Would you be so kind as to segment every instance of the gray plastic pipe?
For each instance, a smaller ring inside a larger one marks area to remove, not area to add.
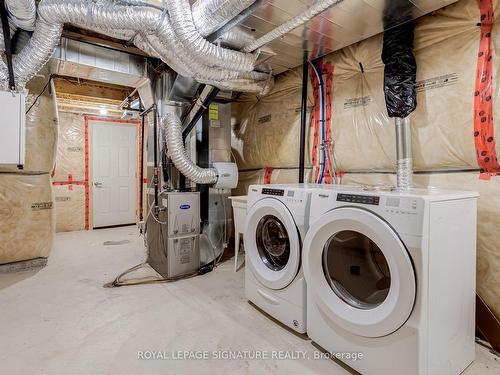
[[[305,11],[266,34],[244,48],[242,51],[247,53],[252,52],[275,39],[276,39],[286,34],[294,29],[310,20],[312,18],[329,8],[343,2],[343,0],[319,0],[311,6]]]
[[[410,190],[413,184],[413,167],[412,144],[412,139],[410,121],[409,117],[404,118],[395,118],[396,144],[397,168],[397,190]]]

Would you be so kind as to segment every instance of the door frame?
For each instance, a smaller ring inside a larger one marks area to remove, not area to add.
[[[143,206],[143,198],[140,194],[140,186],[143,182],[144,170],[143,155],[144,149],[143,145],[142,124],[141,120],[125,120],[114,118],[99,116],[84,116],[85,153],[85,230],[93,229],[93,190],[91,186],[91,181],[93,178],[92,164],[93,160],[92,149],[92,131],[94,123],[100,123],[104,122],[132,126],[136,126],[137,142],[137,171],[136,194],[137,198],[136,211],[136,218],[138,218]]]

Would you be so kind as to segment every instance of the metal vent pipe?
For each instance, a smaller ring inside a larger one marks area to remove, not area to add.
[[[407,190],[411,189],[413,182],[413,167],[412,144],[411,126],[409,117],[403,118],[395,118],[396,142],[397,170],[397,190]]]

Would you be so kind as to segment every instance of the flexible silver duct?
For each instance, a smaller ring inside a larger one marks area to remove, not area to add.
[[[395,118],[396,142],[397,166],[397,186],[398,190],[407,190],[411,189],[413,181],[413,168],[412,145],[412,141],[410,121],[409,117],[404,118]]]
[[[190,49],[194,56],[201,62],[209,66],[213,65],[228,69],[239,71],[252,71],[254,67],[255,61],[257,56],[252,54],[245,54],[237,51],[225,49],[209,42],[203,38],[195,27],[190,9],[190,5],[188,0],[169,0],[167,5],[172,25],[179,39],[184,46]]]
[[[14,65],[17,81],[22,85],[41,69],[51,56],[60,38],[63,24],[70,23],[122,39],[134,38],[139,47],[160,57],[180,74],[190,76],[203,83],[208,83],[226,89],[266,93],[274,81],[268,74],[250,71],[254,63],[254,56],[224,49],[209,43],[203,39],[195,29],[190,11],[186,12],[177,6],[172,7],[178,15],[177,21],[184,20],[188,26],[185,33],[174,28],[171,23],[169,14],[154,7],[121,5],[104,0],[100,0],[96,3],[90,0],[41,0],[38,9],[39,19],[33,36],[28,44],[14,59]],[[212,59],[207,57],[201,58],[200,53],[216,56],[216,66],[211,66]],[[175,0],[177,5],[184,4],[187,0]],[[0,79],[5,79],[0,65]],[[141,33],[140,37],[136,36],[136,30]],[[178,36],[183,34],[183,40]]]
[[[170,25],[169,17],[160,11],[151,7],[129,6],[116,5],[111,3],[105,4],[88,1],[66,0],[44,0],[39,6],[40,17],[48,23],[70,23],[80,25],[88,25],[104,29],[128,29],[133,30],[140,29],[145,32],[155,33],[163,41],[169,44],[172,34],[176,35],[183,45],[183,49],[188,49],[196,59],[207,64],[213,64],[226,69],[241,71],[253,71],[255,56],[251,54],[245,54],[235,51],[221,48],[203,39],[194,26],[192,19],[188,0],[173,0],[169,2],[169,8],[172,25]]]
[[[176,114],[172,113],[167,113],[162,119],[162,124],[165,128],[166,140],[168,151],[168,155],[177,169],[185,176],[195,183],[202,184],[212,184],[216,183],[218,178],[216,170],[211,168],[201,168],[191,161],[185,150],[182,135],[182,126],[180,120]]]
[[[197,30],[201,35],[205,37],[211,34],[220,28],[236,16],[255,2],[255,0],[197,0],[192,6],[192,17]]]
[[[255,41],[255,37],[251,34],[242,28],[237,26],[222,35],[217,41],[220,41],[222,45],[225,45],[235,49],[241,49]]]
[[[276,28],[258,39],[254,42],[245,47],[242,51],[247,53],[252,52],[275,39],[276,39],[286,34],[294,29],[310,20],[312,18],[329,8],[342,2],[344,0],[319,0],[302,13]]]
[[[143,36],[157,55],[181,75],[190,76],[202,83],[210,84],[223,89],[261,93],[263,95],[268,92],[274,82],[273,77],[265,73],[253,72],[238,72],[205,66],[201,64],[189,54],[189,50],[183,48],[172,30],[168,25],[168,17],[162,25],[161,28],[165,27],[164,34],[170,42],[170,46],[165,45],[162,40],[153,35],[143,35]]]
[[[162,12],[153,8],[147,7],[139,7],[115,5],[109,2],[101,3],[95,3],[90,0],[43,0],[39,5],[38,11],[41,18],[48,23],[55,24],[69,23],[83,25],[89,25],[103,28],[137,30],[154,32],[159,25],[160,19]]]
[[[51,25],[46,23],[41,20],[38,20],[35,30],[27,46],[23,48],[19,54],[14,57],[13,62],[15,76],[16,76],[18,85],[24,86],[48,61],[59,42],[62,31],[62,24]]]
[[[35,0],[6,0],[5,2],[6,6],[9,16],[13,23],[24,30],[33,31],[35,27],[36,13],[36,5]]]

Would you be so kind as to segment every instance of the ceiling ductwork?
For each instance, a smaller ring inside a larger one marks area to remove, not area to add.
[[[188,0],[173,0],[168,3],[168,12],[156,6],[145,6],[143,2],[135,1],[118,2],[104,1],[95,2],[90,0],[42,0],[37,7],[39,17],[32,37],[27,45],[14,59],[14,74],[19,86],[23,86],[28,81],[44,66],[51,56],[60,39],[63,25],[67,23],[91,29],[101,33],[122,39],[133,39],[136,44],[147,52],[159,57],[163,60],[181,75],[192,77],[201,83],[206,83],[225,89],[266,93],[272,84],[272,77],[268,74],[253,71],[257,54],[245,53],[221,47],[207,41],[197,29]],[[225,1],[228,8],[234,2],[238,7],[232,7],[230,12],[224,9],[212,13],[211,22],[204,21],[210,18],[200,18],[199,27],[207,30],[222,25],[233,17],[248,3],[240,0]],[[0,77],[5,80],[7,73],[2,68]],[[200,9],[206,2],[202,1],[195,9]]]
[[[215,32],[240,13],[253,4],[256,0],[197,0],[192,7],[192,17],[197,30],[202,36],[206,37]]]
[[[5,0],[6,8],[8,12],[9,17],[16,26],[25,30],[29,31],[33,31],[35,27],[36,15],[36,4],[35,0]]]

